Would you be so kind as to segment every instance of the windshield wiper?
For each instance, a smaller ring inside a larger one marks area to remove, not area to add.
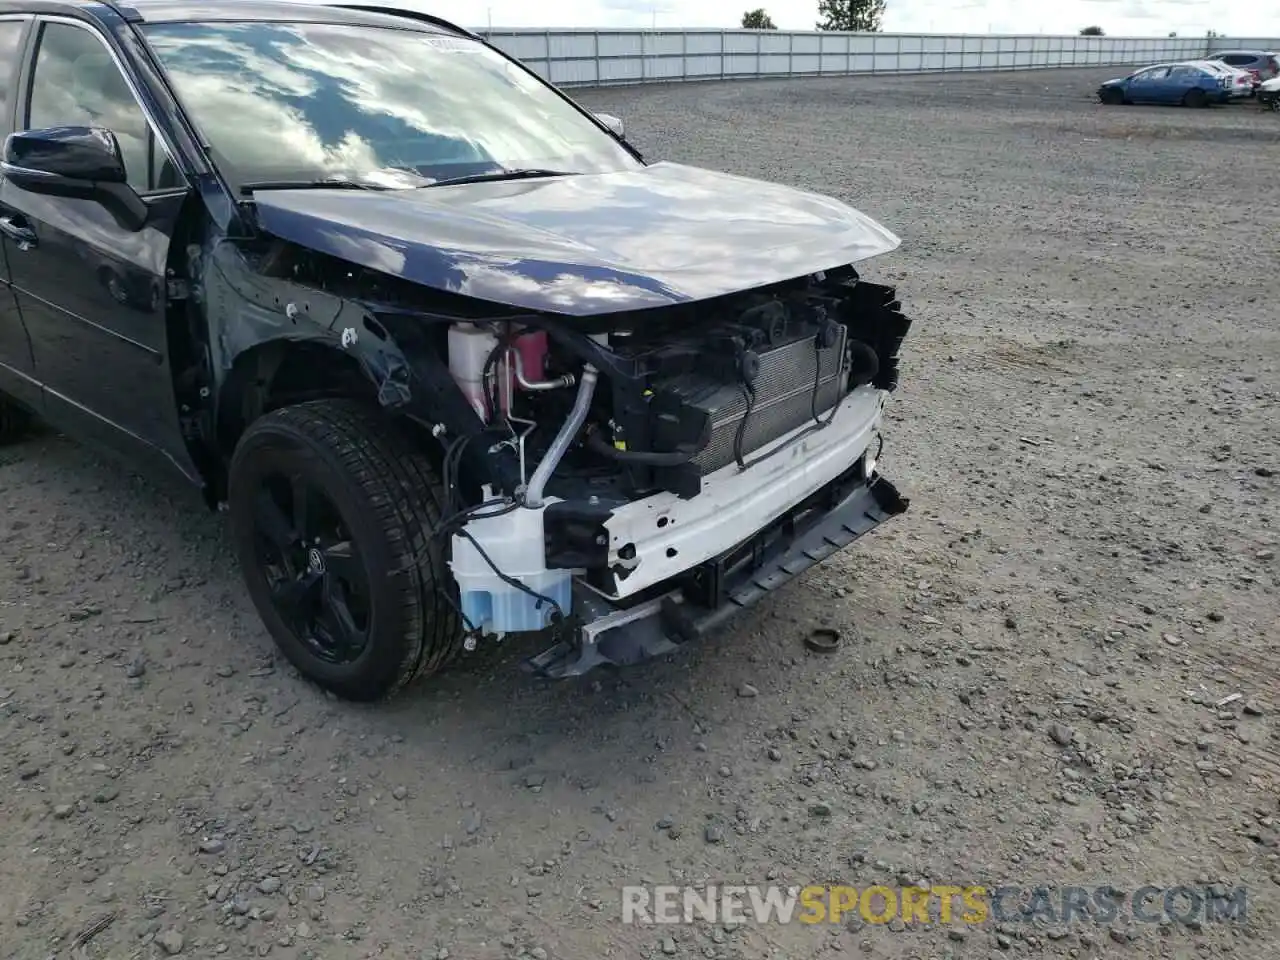
[[[461,184],[534,178],[575,175],[573,171],[567,171],[538,168],[518,168],[442,179],[429,184],[423,188]]]
[[[359,182],[347,179],[319,179],[317,180],[296,180],[253,181],[245,183],[240,186],[240,193],[248,195],[260,190],[315,189],[339,189],[384,190],[389,188],[376,184]]]

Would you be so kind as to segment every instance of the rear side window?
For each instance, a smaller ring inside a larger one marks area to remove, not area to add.
[[[1253,63],[1255,59],[1252,55],[1236,54],[1228,54],[1220,58],[1225,62],[1234,66],[1245,66]]]
[[[23,20],[0,20],[0,122],[7,118],[10,92],[10,85],[25,25]]]

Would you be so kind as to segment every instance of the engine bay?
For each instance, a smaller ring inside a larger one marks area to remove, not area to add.
[[[661,498],[698,505],[687,511],[725,550],[754,536],[753,519],[739,508],[730,530],[716,524],[715,510],[750,501],[753,487],[772,475],[774,517],[785,511],[784,499],[803,487],[791,478],[807,470],[793,450],[786,464],[762,467],[742,482],[726,483],[834,423],[849,435],[826,447],[840,450],[824,481],[855,471],[879,415],[880,394],[898,386],[898,352],[910,326],[892,287],[863,281],[852,266],[695,303],[585,317],[521,312],[413,284],[289,246],[266,252],[259,265],[260,272],[332,294],[367,311],[366,325],[395,346],[408,364],[412,393],[429,395],[430,405],[409,411],[443,447],[444,516],[439,533],[450,538],[448,556],[469,638],[544,630],[573,621],[575,582],[617,600],[629,594],[624,582],[646,561],[638,582],[682,575],[686,564],[662,539],[665,517],[641,522],[635,543],[619,541],[608,525],[630,531],[637,523],[635,507]],[[837,417],[852,394],[859,410],[841,420]],[[699,499],[710,482],[718,494]]]
[[[585,364],[600,371],[583,427],[549,478],[546,494],[562,499],[623,503],[660,490],[690,498],[700,494],[702,477],[733,463],[744,470],[761,447],[803,425],[822,428],[846,393],[868,383],[890,391],[896,384],[896,353],[908,326],[890,289],[866,284],[855,278],[828,277],[691,307],[609,317],[597,332],[575,333],[556,321],[455,323],[448,331],[447,355],[450,374],[490,433],[504,434],[498,446],[521,462],[521,484],[529,480],[528,464],[541,462],[575,404]]]
[[[571,331],[556,323],[466,323],[449,327],[447,356],[450,375],[489,434],[503,437],[488,447],[491,457],[514,458],[520,483],[514,490],[484,484],[481,506],[453,536],[453,570],[461,591],[464,616],[484,634],[539,630],[566,614],[572,602],[572,581],[575,576],[606,597],[630,593],[622,584],[642,562],[654,569],[683,569],[674,547],[620,543],[608,525],[616,513],[662,493],[687,502],[699,497],[710,477],[743,472],[834,422],[847,396],[866,387],[887,391],[897,387],[897,351],[909,326],[891,289],[847,278],[808,277],[804,282],[655,316],[613,316],[605,330]],[[707,541],[754,533],[743,515],[727,530],[716,528],[707,503],[690,513],[715,529]],[[857,460],[870,436],[847,457]]]

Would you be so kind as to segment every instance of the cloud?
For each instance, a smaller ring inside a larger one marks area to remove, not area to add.
[[[1019,0],[989,0],[977,7],[945,0],[889,0],[884,25],[887,31],[925,32],[1076,33],[1083,25],[1100,24],[1109,35],[1163,36],[1173,30],[1184,36],[1204,35],[1210,28],[1226,35],[1280,37],[1280,5],[1271,0],[1234,0],[1230,5],[1206,0],[1059,0],[1052,4],[1037,4]],[[780,29],[811,30],[817,19],[817,0],[703,0],[695,5],[668,0],[525,0],[398,0],[470,27],[601,27],[624,28],[737,28],[744,10],[763,5]]]

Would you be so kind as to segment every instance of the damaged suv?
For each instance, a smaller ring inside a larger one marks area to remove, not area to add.
[[[548,649],[523,663],[541,676],[561,677],[674,651],[907,507],[877,468],[883,407],[898,381],[898,350],[910,326],[891,287],[861,280],[854,265],[898,247],[896,236],[856,210],[812,193],[667,162],[646,163],[611,117],[595,116],[479,37],[432,17],[379,7],[240,0],[140,0],[130,3],[0,0],[5,133],[0,208],[7,299],[0,313],[0,385],[9,430],[23,410],[139,464],[178,472],[228,517],[250,596],[280,649],[306,676],[344,698],[379,699],[493,637],[539,633]]]

